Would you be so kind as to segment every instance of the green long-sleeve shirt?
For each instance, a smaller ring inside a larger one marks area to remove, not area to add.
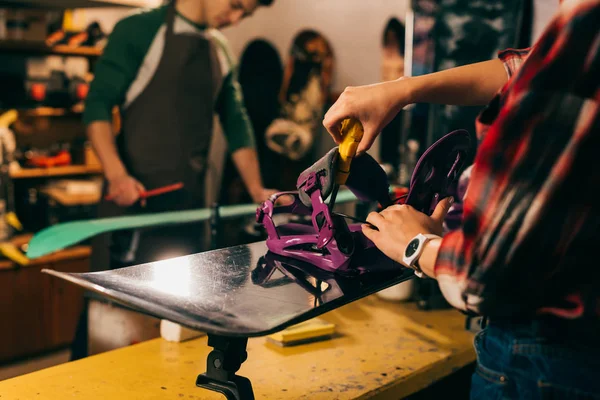
[[[125,113],[127,108],[142,92],[149,83],[159,64],[164,49],[166,30],[167,6],[137,12],[117,22],[102,55],[96,63],[94,76],[86,102],[83,119],[85,124],[97,121],[110,121],[112,117],[112,108],[119,105]],[[217,30],[208,30],[209,37],[216,42],[219,60],[223,74],[223,79],[215,110],[219,115],[230,152],[246,147],[254,147],[254,137],[251,124],[244,106],[241,88],[237,80],[236,73],[226,39]],[[203,31],[205,29],[178,15],[173,29],[176,34]]]

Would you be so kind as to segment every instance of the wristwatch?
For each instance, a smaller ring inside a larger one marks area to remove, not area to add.
[[[414,270],[417,277],[421,278],[423,277],[423,273],[419,265],[418,266],[418,261],[422,253],[426,243],[431,240],[436,238],[440,238],[440,236],[432,234],[417,234],[408,244],[404,252],[403,259],[403,263],[408,267]]]

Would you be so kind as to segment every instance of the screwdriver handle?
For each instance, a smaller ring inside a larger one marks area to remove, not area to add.
[[[364,131],[363,127],[360,121],[353,118],[347,118],[342,123],[340,133],[342,137],[342,141],[338,149],[339,152],[338,165],[335,181],[336,184],[340,185],[345,183],[348,177],[352,160],[356,154],[358,146],[363,137]]]
[[[150,190],[143,192],[140,193],[140,198],[146,198],[160,195],[166,193],[182,189],[184,185],[181,181],[177,183],[158,188]]]
[[[181,182],[173,184],[146,191],[143,191],[139,193],[140,199],[145,199],[149,197],[152,197],[182,189],[185,185]],[[105,200],[109,201],[113,200],[113,197],[109,195],[105,196]]]

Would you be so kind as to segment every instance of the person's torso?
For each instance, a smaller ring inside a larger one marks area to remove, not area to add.
[[[139,68],[137,76],[128,89],[121,107],[122,111],[126,112],[128,108],[142,93],[147,87],[156,73],[165,51],[165,43],[167,38],[168,22],[168,6],[163,6],[148,11],[144,11],[130,17],[132,28],[131,34],[142,36],[136,38],[136,45],[143,48],[145,56]],[[213,82],[212,87],[214,88],[213,99],[217,95],[225,77],[231,70],[231,59],[223,35],[217,30],[204,28],[189,21],[180,15],[176,15],[173,28],[175,36],[190,36],[203,37],[214,45],[214,52],[208,61],[213,65],[215,72],[212,76],[198,77],[203,79],[210,78]]]
[[[597,234],[600,227],[600,211],[594,189],[600,181],[600,160],[597,153],[599,143],[598,128],[600,119],[598,91],[600,84],[594,65],[599,65],[600,53],[597,43],[597,23],[600,7],[589,3],[579,8],[576,17],[556,18],[520,67],[478,117],[477,125],[480,144],[469,187],[472,196],[469,215],[463,215],[465,221],[475,215],[479,224],[485,225],[488,236],[478,239],[481,244],[500,243],[494,251],[506,253],[506,262],[488,266],[496,269],[493,273],[486,271],[478,276],[494,276],[493,286],[510,288],[514,293],[523,288],[521,303],[526,295],[530,303],[538,306],[537,314],[550,314],[569,319],[585,317],[600,318],[600,275],[596,266]],[[521,265],[527,265],[527,271],[516,269]]]
[[[217,31],[197,26],[178,15],[168,5],[131,18],[144,18],[143,34],[153,35],[136,77],[127,91],[121,108],[123,117],[123,130],[117,140],[120,154],[128,171],[148,189],[159,187],[180,181],[186,185],[185,191],[193,192],[196,198],[202,197],[208,155],[213,131],[214,109],[225,77],[230,71],[230,64],[224,42]]]

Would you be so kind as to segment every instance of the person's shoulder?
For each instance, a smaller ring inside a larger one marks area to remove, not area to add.
[[[229,44],[229,42],[227,38],[219,29],[214,28],[210,28],[206,30],[208,31],[208,33],[216,39],[223,43],[227,45]]]
[[[142,8],[136,9],[123,18],[116,24],[113,32],[120,32],[124,34],[130,34],[134,35],[155,32],[166,22],[167,6],[160,6],[162,7],[150,8]]]
[[[235,58],[232,50],[230,46],[229,41],[223,33],[217,29],[209,29],[207,32],[216,44],[220,54],[223,58],[222,62],[226,63],[227,70],[231,70],[235,65]]]
[[[227,38],[220,30],[216,29],[208,29],[208,33],[217,43],[222,49],[228,52],[231,52],[229,40]]]

